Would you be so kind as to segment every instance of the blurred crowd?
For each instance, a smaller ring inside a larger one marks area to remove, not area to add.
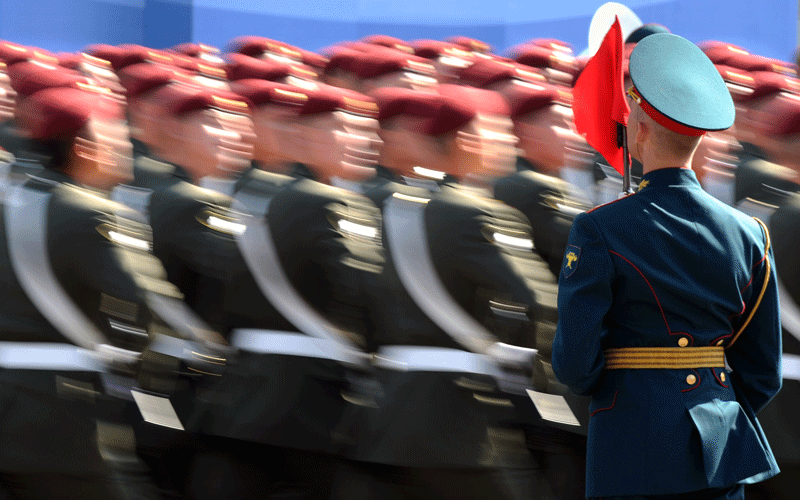
[[[312,52],[261,36],[237,37],[225,50],[193,42],[162,50],[133,45],[92,45],[77,53],[53,54],[44,49],[0,41],[0,158],[3,204],[0,281],[0,498],[509,498],[550,499],[584,498],[586,401],[567,394],[551,373],[549,358],[557,317],[555,298],[571,222],[577,213],[619,197],[623,178],[575,132],[571,88],[589,60],[558,39],[533,39],[497,56],[487,44],[471,38],[406,41],[380,34]],[[749,213],[772,217],[775,257],[789,297],[800,304],[794,261],[800,185],[800,86],[796,65],[756,55],[726,42],[700,44],[726,83],[737,106],[734,128],[704,135],[692,166],[703,187],[714,196]],[[549,417],[531,393],[561,398],[560,418]],[[625,55],[643,37],[667,28],[647,24],[627,37]],[[776,445],[779,460],[798,464],[797,451]],[[84,355],[103,362],[99,369],[72,363]],[[45,344],[78,346],[66,354]],[[633,184],[638,183],[642,166],[633,162]],[[25,230],[45,234],[40,246]]]

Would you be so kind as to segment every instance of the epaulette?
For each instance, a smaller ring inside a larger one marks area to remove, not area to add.
[[[358,205],[335,203],[327,204],[328,216],[328,220],[333,227],[344,236],[351,238],[374,241],[381,241],[381,227],[380,212],[376,209],[370,210],[364,205]]]
[[[196,220],[205,226],[213,230],[230,236],[234,236],[243,233],[246,227],[242,222],[243,214],[237,212],[227,207],[216,205],[207,205],[196,214]]]

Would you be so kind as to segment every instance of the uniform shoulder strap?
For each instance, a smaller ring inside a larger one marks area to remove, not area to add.
[[[764,254],[766,267],[764,280],[755,304],[751,310],[747,318],[740,328],[735,334],[726,348],[730,348],[749,324],[758,308],[764,296],[769,283],[771,270],[771,265],[768,254],[771,246],[771,242],[769,232],[765,224],[758,218],[754,217],[753,219],[760,225],[764,232],[766,241]]]
[[[105,343],[105,337],[69,297],[55,276],[50,262],[47,241],[48,208],[52,197],[52,192],[30,189],[23,186],[11,187],[11,192],[5,204],[5,222],[8,234],[10,256],[15,273],[24,291],[43,316],[68,339],[77,346],[93,350]]]

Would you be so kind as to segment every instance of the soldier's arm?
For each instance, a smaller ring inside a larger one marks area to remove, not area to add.
[[[745,292],[745,313],[740,316],[742,324],[747,317],[761,294],[767,268],[767,258],[771,265],[769,280],[759,306],[748,325],[731,347],[726,350],[726,358],[732,370],[731,380],[739,395],[756,412],[763,408],[780,389],[782,382],[781,369],[782,335],[776,273],[771,247],[766,258],[757,263],[752,274],[752,280]],[[741,326],[736,325],[737,332]]]
[[[230,201],[226,196],[208,193],[205,199],[183,199],[175,209],[177,213],[171,217],[167,215],[159,218],[159,223],[166,226],[160,228],[160,235],[169,235],[170,251],[180,261],[199,274],[223,281],[228,279],[234,265],[243,265],[238,256],[234,233],[237,221],[230,207]]]
[[[538,353],[533,370],[533,384],[537,390],[545,392],[562,392],[564,388],[560,387],[553,373],[551,364],[552,348],[558,315],[556,304],[557,284],[545,261],[531,247],[531,228],[523,214],[515,209],[498,204],[492,211],[492,217],[480,216],[470,222],[478,225],[479,229],[471,233],[481,235],[475,239],[467,238],[457,240],[459,244],[453,255],[458,255],[457,272],[479,286],[478,293],[488,293],[490,314],[484,319],[484,323],[500,342],[537,349]]]
[[[370,285],[381,271],[383,264],[383,253],[380,234],[381,222],[380,212],[368,199],[331,204],[323,211],[326,219],[321,225],[325,226],[313,240],[315,250],[309,254],[313,261],[325,272],[329,297],[326,308],[326,312],[330,319],[349,332],[357,334],[360,338],[353,339],[364,347],[373,334],[370,318],[370,300],[368,296]]]
[[[575,218],[560,275],[558,300],[559,318],[553,349],[553,368],[556,376],[576,394],[589,395],[602,374],[604,363],[601,342],[608,332],[604,319],[612,303],[612,283],[614,276],[614,269],[606,243],[590,215],[582,214]]]
[[[165,280],[165,272],[160,262],[149,251],[150,240],[147,227],[104,210],[82,214],[82,229],[79,237],[71,238],[71,243],[58,245],[59,254],[54,261],[54,266],[58,266],[85,289],[100,292],[96,310],[86,311],[116,346],[139,351],[148,343],[154,317],[147,307],[147,293],[151,292],[174,298],[181,298],[177,289]]]

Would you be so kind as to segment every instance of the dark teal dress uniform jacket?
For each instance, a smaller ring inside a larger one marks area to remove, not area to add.
[[[723,368],[604,370],[604,349],[624,347],[691,347],[727,344],[755,305],[765,277],[765,234],[756,221],[705,193],[690,169],[669,168],[645,174],[638,193],[581,214],[574,221],[559,280],[559,322],[553,349],[553,367],[557,377],[576,393],[591,396],[587,472],[587,497],[678,493],[763,480],[779,472],[770,448],[755,416],[781,388],[781,331],[774,265],[763,300],[748,327],[725,353],[730,372]]]

